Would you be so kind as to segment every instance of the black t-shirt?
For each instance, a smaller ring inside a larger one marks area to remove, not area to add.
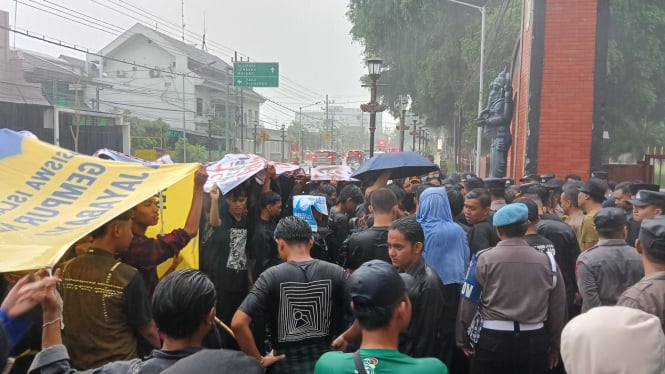
[[[540,251],[544,253],[549,253],[555,256],[556,254],[556,250],[553,242],[546,238],[538,234],[530,234],[524,236],[525,241],[531,246]]]
[[[499,240],[497,233],[489,220],[485,220],[472,225],[468,232],[468,242],[471,256],[481,250],[496,246]]]
[[[247,239],[247,220],[244,216],[238,222],[228,211],[228,205],[224,199],[220,199],[220,217],[222,222],[221,226],[215,228],[212,236],[200,250],[200,269],[209,276],[217,288],[229,291],[237,291],[247,290],[248,284],[246,245]]]
[[[382,260],[391,263],[388,251],[387,239],[389,227],[372,227],[363,231],[352,234],[349,240],[349,257],[345,267],[351,269],[356,269],[365,262],[375,259]]]
[[[333,232],[335,241],[335,245],[340,248],[349,235],[350,229],[348,223],[349,218],[347,214],[336,211],[332,211],[329,216],[329,229]]]
[[[273,221],[265,221],[259,218],[257,221],[253,231],[251,240],[247,247],[247,256],[253,261],[252,278],[255,280],[266,269],[277,264],[282,263],[278,253],[276,241],[274,239],[274,231],[277,224]]]
[[[348,302],[344,287],[348,274],[343,268],[337,265],[318,260],[311,260],[304,262],[286,262],[265,270],[258,279],[252,289],[239,308],[253,319],[264,317],[268,320],[272,346],[276,349],[324,342],[329,343],[332,338],[343,331],[343,315]]]

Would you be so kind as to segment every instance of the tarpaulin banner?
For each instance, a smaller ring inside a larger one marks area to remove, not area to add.
[[[209,192],[213,183],[217,184],[223,194],[227,193],[264,169],[268,161],[262,157],[255,154],[226,154],[223,159],[208,165],[206,169],[209,176],[207,183],[204,187],[204,191]],[[278,175],[290,171],[300,169],[300,166],[291,164],[281,163],[271,163],[274,164]],[[261,181],[264,178],[260,177]]]
[[[299,217],[306,221],[310,226],[314,232],[318,232],[318,225],[313,215],[312,208],[316,209],[320,213],[324,215],[328,215],[326,200],[325,196],[301,195],[295,195],[293,198],[293,212],[294,216]]]
[[[359,181],[356,179],[351,177],[352,170],[349,166],[343,165],[333,165],[329,166],[320,166],[314,167],[310,169],[311,181],[327,181],[331,180],[344,181]]]
[[[156,165],[147,166],[140,164],[105,160],[76,153],[7,129],[0,129],[0,173],[4,181],[0,184],[0,272],[32,269],[54,265],[73,243],[96,228],[163,189],[193,174],[198,169],[198,164]]]

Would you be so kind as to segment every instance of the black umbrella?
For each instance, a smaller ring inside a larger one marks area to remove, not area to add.
[[[367,161],[350,176],[359,179],[370,173],[379,171],[392,170],[391,178],[402,178],[426,174],[430,172],[439,170],[439,167],[418,153],[412,152],[392,152],[376,155]]]

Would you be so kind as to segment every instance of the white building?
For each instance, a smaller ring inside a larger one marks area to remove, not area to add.
[[[163,119],[174,130],[185,131],[188,136],[208,137],[210,117],[225,123],[227,116],[226,109],[228,101],[228,114],[232,143],[241,137],[242,132],[245,139],[252,138],[249,129],[260,116],[260,104],[266,100],[250,88],[236,89],[232,84],[232,67],[221,58],[140,24],[136,24],[95,54],[89,54],[86,59],[98,67],[98,80],[109,87],[96,92],[87,92],[88,98],[99,94],[99,106],[101,110],[119,112],[130,111],[132,115],[149,120]],[[216,137],[221,149],[224,145],[224,138]],[[239,126],[244,123],[244,130]],[[239,141],[234,145],[240,147]]]

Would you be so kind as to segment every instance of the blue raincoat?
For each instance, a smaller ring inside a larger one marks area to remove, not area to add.
[[[453,221],[446,190],[442,188],[428,188],[420,196],[416,218],[423,228],[425,235],[425,239],[423,256],[427,264],[435,270],[445,285],[452,284],[460,284],[464,283],[466,271],[470,258],[470,252],[465,231]]]

